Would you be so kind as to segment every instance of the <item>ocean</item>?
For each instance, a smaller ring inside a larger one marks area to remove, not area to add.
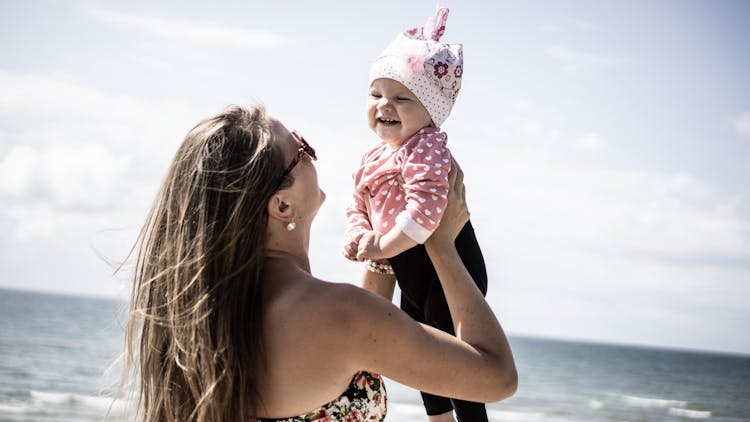
[[[750,356],[586,343],[511,336],[511,341],[519,373],[519,389],[515,396],[503,402],[488,405],[488,413],[491,421],[750,421]],[[101,421],[109,410],[109,421],[124,421],[122,404],[111,407],[111,395],[119,373],[114,364],[122,349],[122,305],[112,300],[36,293],[0,289],[0,422],[40,421],[71,422]],[[389,421],[426,421],[418,393],[388,380]]]

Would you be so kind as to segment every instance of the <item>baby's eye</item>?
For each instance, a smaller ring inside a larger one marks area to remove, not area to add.
[[[397,100],[400,101],[409,101],[409,98],[403,97],[397,97]]]
[[[377,93],[370,93],[370,97],[378,99],[381,98],[381,95]]]

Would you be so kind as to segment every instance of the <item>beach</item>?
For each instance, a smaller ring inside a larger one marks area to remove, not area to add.
[[[693,420],[734,422],[750,420],[750,356],[554,340],[510,335],[510,339],[519,372],[519,389],[515,396],[505,401],[487,405],[490,421],[688,421]],[[0,290],[0,422],[41,421],[100,421],[108,414],[107,421],[125,421],[125,402],[113,402],[112,395],[119,375],[117,361],[122,349],[122,305],[110,299],[78,297],[8,290]],[[386,379],[389,402],[388,421],[426,421],[418,392]]]

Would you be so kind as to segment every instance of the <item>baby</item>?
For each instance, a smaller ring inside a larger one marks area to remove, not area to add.
[[[356,250],[356,259],[366,261],[366,268],[372,272],[395,274],[401,291],[401,308],[415,320],[454,334],[453,326],[448,307],[440,282],[423,245],[439,224],[447,202],[452,156],[447,147],[447,134],[439,130],[450,113],[460,88],[463,70],[462,45],[438,42],[444,32],[448,9],[441,6],[423,28],[415,28],[400,34],[380,55],[371,68],[367,116],[369,126],[381,139],[366,152],[353,176],[355,184],[354,204],[347,209],[348,218],[346,255],[351,257]],[[469,221],[463,228],[456,240],[457,250],[482,293],[486,295],[487,283],[485,264],[472,227]],[[422,393],[427,415],[441,415],[455,409],[459,421],[487,421],[484,405]]]

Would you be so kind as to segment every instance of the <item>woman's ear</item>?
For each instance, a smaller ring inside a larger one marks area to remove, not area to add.
[[[291,221],[293,218],[293,207],[288,197],[280,193],[276,193],[269,199],[268,206],[268,213],[270,218],[279,220],[283,222]]]

